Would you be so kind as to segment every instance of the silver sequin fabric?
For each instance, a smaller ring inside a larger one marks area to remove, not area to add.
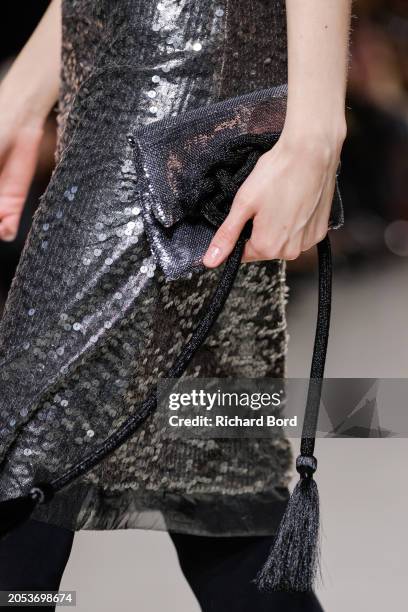
[[[64,0],[63,5],[62,73],[59,105],[57,162],[49,185],[39,204],[7,301],[0,327],[0,421],[1,500],[25,492],[33,481],[54,478],[99,444],[127,418],[173,363],[214,288],[220,271],[205,271],[171,282],[165,279],[152,254],[141,214],[143,183],[135,168],[128,136],[140,126],[257,89],[285,83],[287,62],[284,0]],[[268,439],[192,439],[168,440],[154,414],[128,442],[47,504],[36,509],[35,518],[73,529],[151,528],[206,535],[272,534],[287,497],[292,458],[288,441],[278,435]],[[185,373],[192,377],[284,377],[287,340],[285,309],[287,292],[283,261],[243,264],[227,304],[213,331]]]

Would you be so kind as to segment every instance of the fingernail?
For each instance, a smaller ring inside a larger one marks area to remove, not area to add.
[[[205,256],[204,261],[205,264],[213,265],[217,265],[221,258],[221,250],[220,248],[216,246],[212,246],[208,251]]]
[[[7,242],[12,242],[16,238],[16,234],[10,231],[6,230],[5,232],[0,235],[0,239]]]

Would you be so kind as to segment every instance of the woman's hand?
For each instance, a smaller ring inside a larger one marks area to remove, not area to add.
[[[292,259],[318,242],[326,235],[335,183],[335,175],[345,134],[345,98],[348,57],[348,43],[351,0],[286,0],[288,47],[288,96],[285,123],[280,139],[273,148],[262,156],[237,193],[229,215],[214,237],[204,259],[204,265],[214,268],[224,261],[232,249],[246,221],[253,218],[253,231],[244,253],[245,261],[281,258]]]
[[[16,236],[22,211],[35,170],[45,121],[58,96],[59,82],[61,36],[61,0],[52,0],[42,19],[31,37],[13,64],[0,86],[0,240],[12,241]]]
[[[22,113],[16,113],[12,106],[3,102],[0,91],[0,240],[11,241],[16,238],[21,215],[36,167],[43,130],[43,123],[36,119],[24,117]]]
[[[324,238],[328,229],[328,224],[335,183],[335,178],[341,147],[344,137],[343,132],[331,137],[313,136],[303,137],[288,133],[284,129],[280,139],[272,149],[260,157],[253,170],[238,190],[227,218],[217,232],[214,237],[204,259],[204,264],[209,267],[215,267],[224,261],[232,250],[245,224],[250,218],[254,221],[250,240],[246,244],[243,261],[248,261],[278,259],[292,260]]]

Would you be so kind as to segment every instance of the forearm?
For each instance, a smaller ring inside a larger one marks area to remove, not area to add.
[[[345,134],[345,98],[348,62],[348,48],[351,0],[286,0],[288,36],[288,102],[285,129],[292,134],[301,134],[307,137],[342,141]]]
[[[58,95],[60,63],[61,33],[61,0],[53,0],[36,29],[20,53],[3,80],[0,87],[0,97],[2,109],[15,109],[34,123],[40,123],[44,121],[57,99]]]

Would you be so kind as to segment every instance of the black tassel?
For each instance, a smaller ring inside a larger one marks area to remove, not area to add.
[[[27,495],[13,498],[0,502],[0,539],[6,535],[29,519],[33,511],[38,504],[46,502],[53,496],[53,488],[48,484],[41,483],[32,487]]]
[[[330,242],[328,236],[318,244],[319,266],[319,286],[318,313],[306,408],[302,432],[301,452],[296,461],[296,468],[301,476],[289,500],[286,511],[279,527],[274,544],[266,562],[255,581],[261,590],[304,592],[312,590],[315,581],[320,571],[320,549],[319,530],[320,522],[318,489],[313,477],[317,467],[317,460],[313,455],[316,435],[330,324],[332,271]]]
[[[300,478],[290,498],[267,561],[255,581],[260,589],[266,591],[282,591],[303,592],[312,590],[316,578],[320,571],[319,563],[320,559],[319,524],[319,500],[318,489],[313,476],[317,466],[317,461],[314,457],[300,455],[296,462],[296,469],[300,474]]]

